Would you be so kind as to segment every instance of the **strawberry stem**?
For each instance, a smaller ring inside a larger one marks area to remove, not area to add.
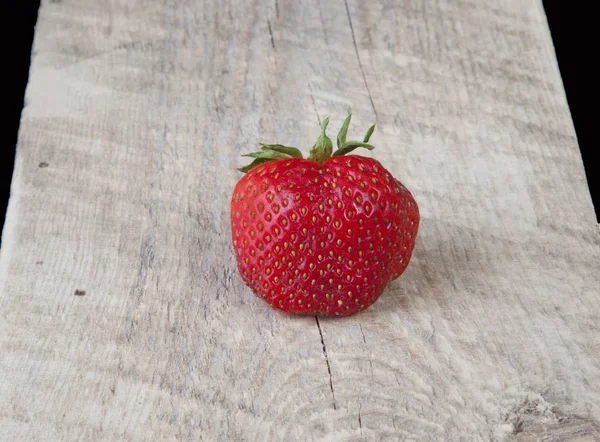
[[[322,124],[322,131],[317,141],[313,147],[310,152],[309,159],[316,161],[318,164],[322,164],[325,161],[330,158],[333,151],[333,145],[331,140],[326,134],[326,129],[329,122],[329,118],[326,118]]]

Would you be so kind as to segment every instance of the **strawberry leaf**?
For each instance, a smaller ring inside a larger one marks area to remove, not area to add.
[[[258,166],[268,162],[272,160],[265,158],[257,158],[251,163],[250,164],[240,168],[236,169],[241,172],[246,173]]]
[[[268,160],[286,159],[290,156],[273,150],[261,150],[263,151],[254,152],[247,154],[241,156],[261,159],[270,159]]]
[[[338,134],[337,139],[337,146],[339,150],[346,142],[347,135],[348,129],[351,119],[351,111],[352,110],[348,109],[348,115],[342,125]]]
[[[373,124],[368,130],[365,135],[363,142],[366,143],[368,143],[369,140],[374,131],[375,127],[375,124]]]
[[[287,159],[291,157],[283,153],[272,150],[263,150],[259,151],[246,154],[241,156],[246,157],[256,158],[253,162],[246,166],[236,169],[239,171],[245,173],[260,165],[273,160]]]
[[[360,147],[365,148],[372,151],[375,147],[369,144],[363,142],[355,141],[350,141],[345,143],[342,147],[333,153],[333,157],[346,155],[351,152]]]
[[[261,144],[261,148],[264,152],[269,150],[285,154],[290,156],[294,158],[302,158],[302,153],[298,148],[286,146],[279,144]]]

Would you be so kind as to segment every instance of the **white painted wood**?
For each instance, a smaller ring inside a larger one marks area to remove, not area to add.
[[[540,0],[480,1],[240,0],[181,2],[165,0],[44,0],[41,7],[0,260],[0,440],[508,440],[600,440],[600,237],[545,17]],[[361,315],[339,320],[288,317],[271,310],[245,287],[236,273],[229,232],[229,200],[244,154],[263,141],[310,146],[319,133],[319,121],[329,115],[335,132],[349,105],[354,113],[352,132],[360,134],[375,119],[378,124],[372,153],[412,190],[421,208],[422,226],[414,257],[406,273],[389,287],[377,303]]]

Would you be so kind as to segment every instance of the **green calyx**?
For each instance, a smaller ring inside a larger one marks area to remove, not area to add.
[[[350,109],[348,109],[348,114],[341,127],[337,136],[337,149],[333,151],[333,144],[330,138],[326,135],[326,130],[329,123],[329,118],[326,118],[321,125],[322,129],[321,133],[315,144],[311,148],[308,159],[321,164],[332,157],[341,156],[348,154],[356,149],[361,147],[369,150],[373,150],[374,146],[368,143],[376,125],[372,125],[367,131],[362,141],[346,141],[347,134],[352,115]],[[245,173],[260,165],[271,161],[292,158],[303,158],[301,151],[297,148],[278,144],[261,144],[261,150],[251,153],[242,156],[254,158],[251,163],[236,170]]]

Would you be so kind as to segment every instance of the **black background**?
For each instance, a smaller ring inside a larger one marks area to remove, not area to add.
[[[600,217],[600,195],[598,173],[598,159],[593,165],[592,150],[591,118],[587,114],[598,114],[597,108],[591,104],[592,97],[596,95],[592,88],[595,84],[588,80],[594,73],[590,62],[597,51],[591,52],[587,46],[599,37],[584,35],[588,33],[593,34],[594,30],[585,24],[592,15],[591,6],[582,7],[583,2],[570,2],[558,0],[544,0],[543,4],[545,8],[568,101],[586,170],[588,182],[596,210],[597,217]],[[11,6],[12,11],[5,15],[4,31],[7,32],[7,25],[13,25],[12,29],[5,38],[9,64],[4,70],[8,77],[4,106],[6,111],[3,119],[4,141],[2,168],[0,172],[0,226],[4,226],[4,217],[10,194],[10,189],[14,159],[25,89],[28,79],[32,43],[40,0],[20,0]]]

